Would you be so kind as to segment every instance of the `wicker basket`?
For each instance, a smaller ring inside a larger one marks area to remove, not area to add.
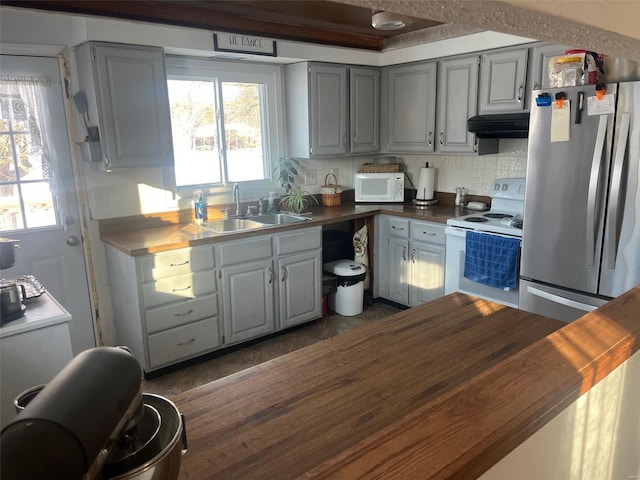
[[[378,164],[366,163],[362,165],[362,173],[391,173],[400,172],[401,164]]]
[[[341,203],[341,197],[342,187],[337,184],[337,179],[334,173],[329,173],[325,178],[325,184],[321,186],[320,190],[322,201],[322,205],[328,207],[339,206]],[[333,180],[333,183],[330,183],[331,179]]]

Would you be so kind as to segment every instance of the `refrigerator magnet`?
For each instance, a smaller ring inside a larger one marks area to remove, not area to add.
[[[613,114],[615,111],[615,94],[606,94],[600,100],[595,96],[588,97],[587,108],[587,113],[589,116],[596,115]]]
[[[560,107],[559,102],[552,103],[551,122],[551,135],[550,142],[567,142],[570,138],[569,134],[570,132],[570,101],[563,99]]]

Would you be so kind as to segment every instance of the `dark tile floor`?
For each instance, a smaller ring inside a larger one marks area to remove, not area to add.
[[[221,352],[210,359],[189,365],[172,372],[144,380],[142,389],[146,393],[153,393],[169,397],[217,379],[234,373],[326,339],[352,330],[374,320],[383,318],[399,311],[397,308],[383,303],[375,303],[370,306],[366,307],[362,314],[348,317],[331,312],[324,318],[253,343],[246,346],[233,349],[227,353]]]

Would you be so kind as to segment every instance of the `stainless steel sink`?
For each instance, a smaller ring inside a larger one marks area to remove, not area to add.
[[[275,214],[269,214],[259,215],[251,218],[254,220],[261,223],[269,225],[278,225],[295,223],[302,222],[309,219],[305,217],[290,214],[282,213],[277,213]]]
[[[236,232],[239,231],[256,229],[260,228],[264,228],[265,224],[255,221],[246,219],[234,218],[229,218],[229,219],[210,221],[202,225],[203,228],[220,233]]]

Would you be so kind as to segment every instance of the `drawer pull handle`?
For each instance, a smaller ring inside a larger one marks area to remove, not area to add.
[[[176,288],[172,289],[172,292],[176,292],[185,291],[191,289],[191,285],[181,288]]]
[[[176,317],[180,317],[187,316],[193,313],[194,311],[193,309],[189,309],[187,312],[181,313],[175,313],[174,316]]]
[[[172,263],[171,262],[170,267],[174,267],[187,265],[191,262],[188,260],[185,261],[181,263]]]
[[[403,231],[404,229],[404,227],[397,227],[394,225],[392,225],[392,229],[397,229],[395,230]]]
[[[189,340],[184,342],[180,342],[176,345],[181,346],[185,346],[191,344],[195,342],[196,338],[192,338]]]
[[[431,236],[435,236],[437,234],[435,233],[423,231],[423,235],[424,234]]]

